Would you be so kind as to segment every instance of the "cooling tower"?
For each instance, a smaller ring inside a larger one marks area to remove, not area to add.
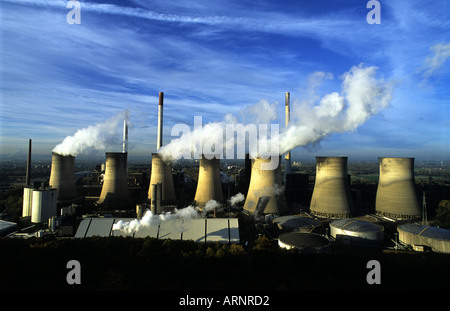
[[[224,201],[224,196],[222,190],[220,171],[220,159],[216,158],[209,159],[203,155],[200,161],[198,180],[196,192],[194,199],[196,205],[201,208],[205,207],[206,203],[211,200],[216,200],[214,201],[220,202]]]
[[[315,183],[310,205],[310,209],[311,213],[319,217],[332,218],[347,218],[351,217],[351,211],[353,208],[353,203],[351,199],[347,171],[347,157],[316,157],[316,174]]]
[[[250,182],[249,188],[244,206],[244,210],[245,210],[252,214],[261,212],[267,214],[278,214],[287,211],[287,206],[282,185],[281,165],[279,164],[276,169],[271,170],[269,169],[262,169],[261,167],[263,163],[269,163],[272,159],[255,158],[252,163]]]
[[[376,198],[376,214],[396,219],[413,219],[420,218],[421,214],[421,210],[419,204],[415,191],[414,172],[414,158],[385,158],[381,157],[379,160],[379,180]]]
[[[74,157],[70,155],[64,156],[54,152],[52,154],[52,160],[50,177],[49,184],[51,187],[57,189],[57,195],[58,201],[62,202],[73,201],[79,198],[75,182],[74,171]]]
[[[127,153],[119,152],[106,152],[106,163],[105,172],[101,194],[97,204],[114,205],[120,205],[129,201],[130,196],[128,187],[127,166]]]
[[[148,199],[151,200],[152,196],[151,189],[151,185],[161,183],[162,185],[162,194],[161,203],[165,205],[171,205],[177,203],[174,186],[172,174],[172,162],[165,163],[159,153],[152,153],[152,164],[150,181],[150,185],[148,193]]]

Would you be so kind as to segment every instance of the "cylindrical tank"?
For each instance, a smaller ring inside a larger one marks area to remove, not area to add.
[[[31,187],[24,187],[23,200],[23,204],[22,217],[32,216],[32,204],[33,192],[33,188]]]
[[[57,215],[57,189],[47,189],[45,190],[41,189],[33,190],[32,201],[32,208],[31,221],[32,223],[47,222],[50,217]]]
[[[305,217],[298,215],[288,215],[284,216],[278,217],[272,221],[277,225],[280,230],[288,232],[291,231],[296,231],[306,233],[316,233],[321,234],[324,232],[324,228],[322,222],[313,218],[309,217]]]
[[[165,163],[163,159],[159,153],[152,153],[152,166],[151,171],[150,184],[148,194],[148,199],[151,200],[152,198],[151,185],[161,183],[162,185],[162,193],[161,204],[168,205],[173,205],[177,203],[175,192],[173,179],[172,174],[172,162]]]
[[[421,209],[415,192],[414,171],[414,158],[395,158],[379,157],[379,180],[376,197],[376,214],[391,218],[407,220],[420,218],[421,214]]]
[[[287,250],[295,248],[299,250],[303,253],[322,253],[330,251],[330,241],[326,238],[318,234],[312,233],[292,232],[287,233],[283,233],[279,235],[278,240],[279,247],[289,249]]]
[[[378,224],[356,219],[338,219],[340,220],[335,220],[330,223],[330,235],[338,241],[351,242],[359,244],[382,244],[384,240],[384,227]]]
[[[265,164],[269,167],[268,162],[269,164],[272,158],[264,159],[259,157],[252,160],[251,171],[249,188],[243,209],[252,214],[260,212],[267,214],[279,214],[287,211],[287,205],[283,187],[282,186],[282,177],[280,164],[274,169],[265,169],[261,166]]]
[[[61,155],[52,151],[52,160],[50,177],[49,184],[51,187],[57,189],[58,201],[71,201],[75,200],[79,197],[78,194],[75,182],[74,167],[74,156],[70,155]]]
[[[210,155],[206,158],[204,154],[200,160],[198,180],[196,192],[194,199],[196,205],[201,208],[205,207],[206,203],[211,200],[214,200],[218,202],[224,202],[224,197],[222,189],[220,171],[220,159]]]
[[[105,174],[101,194],[97,204],[113,205],[127,203],[130,197],[128,186],[127,167],[127,153],[115,152],[106,152],[106,161]]]
[[[314,188],[311,200],[310,209],[311,213],[319,217],[332,218],[347,218],[351,217],[351,211],[353,208],[353,203],[351,199],[347,171],[347,157],[316,157],[316,176]]]

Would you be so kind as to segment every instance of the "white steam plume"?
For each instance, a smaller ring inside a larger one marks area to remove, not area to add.
[[[119,132],[125,116],[124,112],[120,112],[115,116],[101,123],[78,130],[73,136],[68,136],[59,144],[55,147],[52,151],[61,155],[70,155],[75,156],[81,153],[91,150],[104,150],[108,147],[117,145],[122,142],[119,139],[120,135]]]
[[[233,196],[228,200],[231,206],[234,206],[239,203],[243,201],[244,201],[245,197],[242,193],[237,193],[237,194]]]
[[[174,220],[180,220],[176,223],[179,227],[179,232],[184,232],[187,226],[187,222],[191,219],[199,218],[204,217],[204,214],[217,208],[221,206],[216,200],[211,200],[206,203],[204,210],[202,212],[198,210],[193,206],[189,206],[181,209],[180,210],[176,209],[172,212],[163,213],[159,214],[154,214],[151,210],[147,210],[141,219],[135,219],[129,222],[121,220],[114,224],[112,230],[117,230],[125,233],[130,234],[137,231],[141,228],[146,228],[159,225],[163,222]]]
[[[275,136],[279,141],[279,155],[298,147],[318,144],[325,137],[334,133],[342,133],[352,131],[364,123],[370,118],[389,106],[391,99],[393,84],[376,78],[377,66],[366,67],[361,64],[352,67],[349,71],[343,74],[340,92],[332,92],[319,99],[315,94],[315,90],[323,79],[334,79],[330,73],[316,72],[309,77],[311,90],[309,95],[313,97],[313,102],[295,101],[291,104],[291,115],[289,125],[279,136]],[[227,127],[231,122],[235,128],[242,127],[244,132],[252,128],[250,123],[239,123],[236,116],[227,113],[222,122],[215,122],[206,124],[191,131],[187,125],[180,129],[171,131],[173,136],[182,135],[166,145],[161,147],[159,151],[166,160],[179,159],[187,154],[197,156],[201,154],[202,148],[208,150],[214,145],[216,151],[221,149],[229,148],[230,144],[236,144],[236,148],[245,143],[249,145],[249,150],[252,142],[232,137],[225,136]],[[247,122],[249,117],[255,122],[272,122],[277,118],[276,107],[278,103],[271,104],[263,99],[253,106],[242,110]],[[195,141],[195,137],[202,137],[202,142]],[[262,138],[259,137],[257,142],[258,148]],[[256,154],[249,154],[253,159]],[[284,125],[280,129],[284,129]]]

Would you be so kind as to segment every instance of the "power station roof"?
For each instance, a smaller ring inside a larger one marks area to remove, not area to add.
[[[427,225],[408,224],[398,225],[398,229],[420,236],[439,240],[445,240],[450,241],[450,230],[448,230],[440,228]]]
[[[339,229],[348,231],[361,232],[374,232],[383,231],[384,227],[378,224],[373,223],[361,220],[353,219],[349,218],[351,219],[345,219],[335,220],[330,223],[330,226],[332,226]]]
[[[113,224],[120,222],[118,221],[128,222],[137,221],[132,218],[86,218],[81,221],[74,238],[79,238],[97,236],[105,237],[112,236],[130,236],[138,238],[147,237],[151,237],[161,239],[186,240],[192,240],[196,242],[209,242],[236,243],[240,243],[239,232],[238,218],[208,218],[186,219],[176,219],[162,222],[158,225],[146,226],[139,226],[136,231],[128,232],[113,230]]]

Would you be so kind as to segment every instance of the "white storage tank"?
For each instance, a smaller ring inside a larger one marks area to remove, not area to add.
[[[382,244],[384,240],[384,228],[382,225],[361,220],[355,219],[343,219],[332,221],[330,224],[330,234],[336,241],[341,242],[360,244]]]
[[[318,233],[320,234],[324,232],[323,224],[320,221],[310,217],[306,217],[298,215],[287,215],[285,216],[281,216],[274,219],[273,222],[277,225],[280,230],[287,231],[297,231],[307,233]]]
[[[32,204],[33,192],[33,188],[31,187],[26,187],[24,188],[23,197],[23,204],[22,217],[32,216]]]
[[[32,223],[47,222],[50,217],[57,215],[57,189],[47,189],[43,190],[41,189],[33,190],[32,199],[32,208],[31,221]]]
[[[321,235],[313,233],[291,232],[279,234],[278,243],[279,247],[288,249],[295,249],[299,250],[303,253],[321,253],[330,251],[330,241],[325,237]]]

